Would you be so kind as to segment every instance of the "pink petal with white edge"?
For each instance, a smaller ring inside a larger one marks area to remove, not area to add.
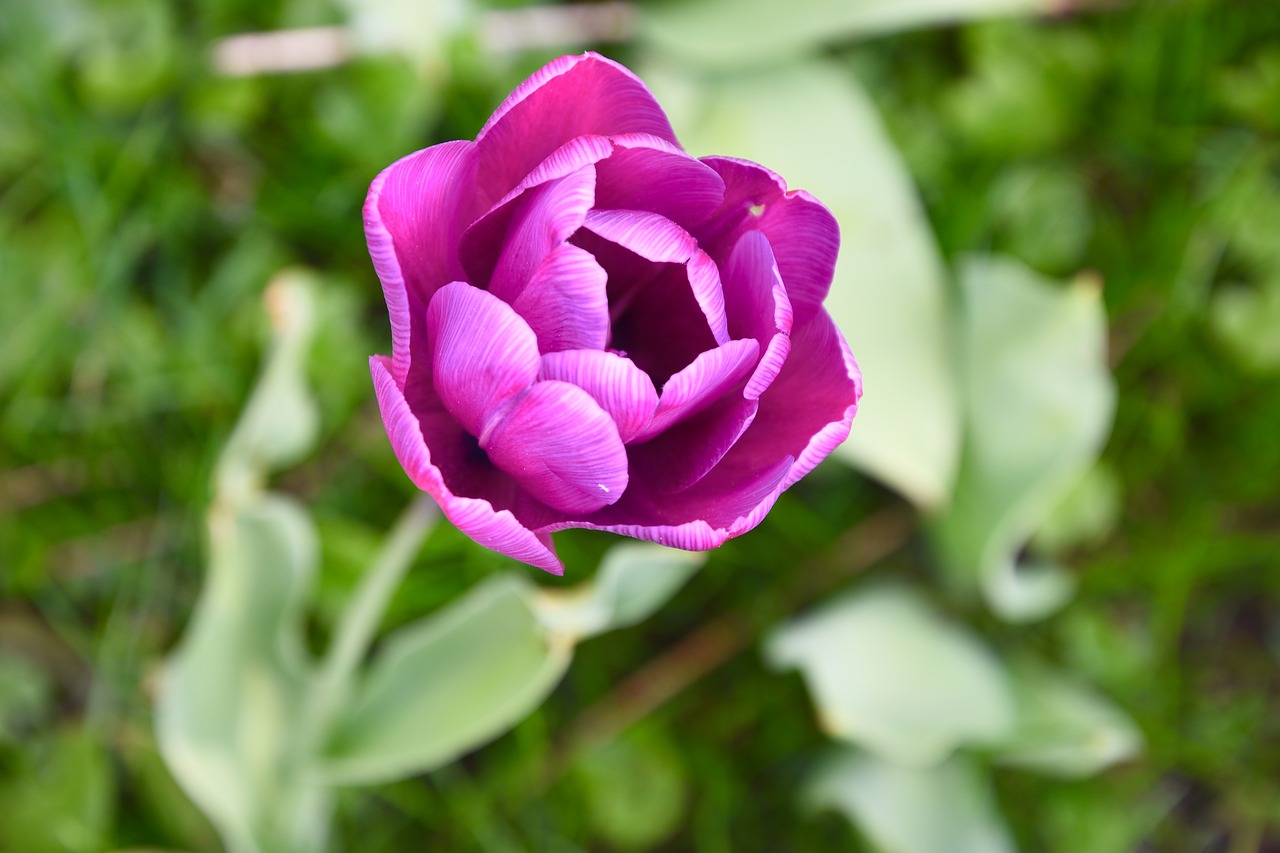
[[[609,352],[583,349],[550,353],[543,356],[538,379],[564,381],[583,388],[612,419],[618,428],[620,440],[625,444],[633,439],[650,420],[658,404],[658,395],[650,378],[629,359]]]
[[[511,306],[523,317],[537,337],[537,346],[542,353],[581,349],[603,350],[608,342],[610,324],[606,272],[589,252],[566,243],[555,248],[548,254]]]
[[[456,248],[460,232],[463,201],[474,183],[476,156],[474,143],[464,141],[442,143],[404,157],[381,172],[371,184],[363,209],[364,227],[370,255],[383,288],[392,326],[393,375],[403,384],[408,368],[414,331],[419,331],[426,305],[437,288],[463,277]]]
[[[594,165],[610,156],[614,150],[614,141],[607,136],[587,135],[572,139],[553,152],[530,172],[511,190],[495,204],[494,208],[500,207],[528,189],[568,175],[588,165]]]
[[[423,439],[417,418],[413,414],[391,372],[391,358],[375,356],[370,359],[370,367],[380,411],[393,449],[401,465],[417,487],[431,494],[452,523],[479,544],[517,560],[559,575],[563,573],[563,566],[555,554],[548,531],[534,532],[523,526],[509,510],[496,511],[488,501],[454,495],[446,486],[439,470],[432,463],[430,451]]]
[[[760,231],[747,231],[737,242],[723,271],[722,280],[725,291],[730,333],[738,338],[749,337],[755,338],[764,351],[743,395],[750,399],[758,398],[777,376],[790,352],[790,333],[793,322],[793,312],[768,239]]]
[[[642,132],[678,144],[666,115],[643,82],[625,67],[592,52],[577,56],[564,56],[552,61],[520,84],[493,114],[475,140],[480,152],[480,184],[483,195],[491,201],[502,197],[547,156],[573,138],[585,135],[611,135]]]
[[[726,183],[724,207],[697,234],[714,257],[724,260],[742,234],[758,229],[768,237],[795,313],[796,328],[808,322],[820,308],[830,288],[839,246],[839,227],[834,217],[822,203],[804,190],[789,190],[780,176],[755,163],[723,157],[708,157],[701,160],[719,173]]]
[[[728,481],[714,472],[690,489],[676,494],[644,494],[629,492],[623,500],[584,519],[551,522],[534,529],[543,534],[570,528],[581,528],[605,531],[687,550],[709,550],[756,527],[772,507],[781,493],[793,460],[785,457],[771,468],[748,477]]]
[[[513,302],[526,285],[537,267],[555,247],[561,244],[580,227],[593,203],[596,180],[594,167],[587,165],[567,175],[536,186],[480,218],[463,234],[460,253],[471,284],[488,290],[508,302]]]
[[[699,248],[692,236],[673,221],[655,213],[629,210],[593,210],[586,216],[584,227],[593,233],[652,262],[685,264],[692,293],[704,316],[716,342],[721,345],[729,341],[723,293],[718,270],[709,256]]]
[[[550,507],[569,514],[586,514],[620,500],[628,484],[627,457],[613,419],[581,388],[562,381],[540,381],[515,398],[505,411],[496,416],[479,441],[494,464],[512,476],[523,489]]]
[[[462,282],[454,282],[440,289],[432,299],[427,312],[427,331],[432,353],[432,369],[434,389],[447,409],[472,435],[479,436],[487,422],[501,406],[536,380],[540,358],[534,333],[525,322],[511,307],[495,296]]]
[[[638,443],[652,437],[675,424],[700,412],[745,379],[755,366],[760,349],[754,339],[744,339],[730,342],[701,354],[688,366],[670,377],[664,386],[652,420],[634,439]]]
[[[784,483],[788,486],[810,471],[847,437],[862,393],[861,373],[844,338],[824,310],[820,310],[810,323],[793,334],[791,353],[778,377],[759,400],[760,407],[755,421],[721,463],[726,469],[748,472],[769,468],[782,456],[794,457],[795,462]]]
[[[536,269],[554,248],[564,243],[583,223],[594,202],[596,175],[593,166],[585,166],[577,171],[531,190],[513,203],[515,209],[490,286],[492,292],[511,303],[525,287]]]
[[[677,147],[658,138],[644,135],[631,134],[614,138],[615,152],[597,164],[598,182],[595,205],[598,209],[641,210],[659,214],[688,230],[706,221],[723,203],[725,184],[714,170]]]

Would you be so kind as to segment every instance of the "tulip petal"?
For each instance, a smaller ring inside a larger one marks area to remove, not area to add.
[[[729,342],[723,346],[703,352],[687,367],[671,376],[664,386],[654,415],[650,422],[635,438],[636,442],[643,441],[700,412],[745,379],[752,370],[759,355],[759,347],[755,340],[749,338]]]
[[[570,140],[545,158],[499,201],[494,205],[494,209],[502,206],[530,188],[564,177],[588,165],[594,165],[610,156],[614,150],[614,142],[610,137],[597,135],[584,135]]]
[[[862,391],[861,374],[844,338],[824,310],[820,310],[813,320],[791,336],[791,353],[777,378],[759,400],[760,407],[756,420],[721,463],[728,471],[758,471],[774,465],[779,457],[791,456],[796,460],[784,483],[788,486],[810,471],[847,437]]]
[[[657,214],[630,210],[592,210],[587,216],[583,226],[593,233],[651,262],[685,264],[688,272],[689,287],[717,344],[723,344],[729,341],[723,293],[718,270],[709,256],[700,249],[691,235],[671,220]]]
[[[658,385],[687,365],[700,353],[717,345],[689,286],[688,267],[673,263],[654,263],[583,228],[569,242],[591,253],[608,274],[607,291],[611,321],[609,347],[628,357]]]
[[[412,340],[422,331],[420,324],[428,301],[437,288],[463,277],[456,250],[463,202],[474,181],[476,160],[474,144],[465,140],[436,145],[402,158],[384,170],[372,182],[363,208],[364,226],[370,255],[382,285],[391,320],[393,355],[392,371],[398,382],[404,383],[410,361]]]
[[[477,437],[481,434],[487,422],[503,404],[528,387],[537,377],[539,358],[536,337],[524,320],[508,305],[493,295],[462,282],[455,282],[440,288],[431,300],[427,313],[427,331],[432,354],[432,383],[443,404],[466,430]]]
[[[613,138],[615,151],[596,166],[599,179],[595,205],[597,209],[647,211],[666,217],[688,231],[704,222],[723,204],[725,188],[723,179],[710,167],[671,144],[651,136],[632,134]]]
[[[727,393],[704,410],[670,427],[648,441],[634,445],[629,453],[633,480],[632,487],[670,493],[682,491],[698,482],[714,469],[749,427],[757,414],[758,402],[739,393]]]
[[[649,421],[658,405],[658,395],[650,378],[629,359],[608,352],[583,349],[545,354],[542,358],[539,379],[566,381],[585,390],[616,423],[621,441],[626,445]]]
[[[552,61],[520,84],[493,114],[476,138],[480,161],[479,184],[483,196],[491,201],[502,197],[549,154],[576,137],[590,134],[605,135],[644,133],[678,144],[666,115],[643,82],[625,67],[592,52],[577,56],[565,56]]]
[[[764,351],[744,393],[748,399],[758,398],[777,376],[790,352],[790,333],[793,322],[792,308],[769,242],[761,231],[747,231],[737,242],[724,269],[722,278],[725,291],[730,333],[737,337],[753,337]]]
[[[480,444],[494,464],[512,476],[522,488],[551,508],[570,514],[586,514],[618,501],[628,484],[628,460],[614,421],[583,389],[563,381],[541,381],[516,397],[505,411],[499,414],[481,437]]]
[[[536,268],[556,246],[560,245],[580,227],[593,203],[596,180],[594,168],[588,164],[563,177],[548,181],[530,189],[477,220],[462,236],[460,253],[470,284],[487,289],[505,301],[512,303],[528,283]]]
[[[435,464],[419,424],[419,419],[411,409],[392,373],[392,360],[383,356],[374,356],[369,361],[379,407],[394,451],[407,474],[417,487],[431,494],[451,522],[479,544],[522,562],[537,566],[555,574],[563,574],[563,568],[552,547],[549,531],[530,531],[508,509],[497,510],[487,499],[457,496],[446,484],[441,471]]]
[[[830,288],[839,246],[839,227],[834,217],[821,202],[803,190],[788,190],[782,177],[757,164],[725,157],[708,157],[701,160],[719,173],[726,183],[725,200],[720,211],[697,232],[701,243],[715,258],[724,259],[743,233],[757,229],[768,237],[795,313],[795,327],[803,326],[816,314]]]
[[[526,321],[537,337],[537,346],[542,353],[581,349],[603,350],[608,342],[610,328],[606,273],[591,254],[571,244],[562,244],[551,251],[535,271],[529,283],[514,300],[512,307]]]

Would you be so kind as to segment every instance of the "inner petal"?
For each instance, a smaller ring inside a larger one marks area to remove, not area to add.
[[[525,321],[508,305],[494,295],[462,282],[454,282],[439,289],[432,298],[427,310],[427,331],[432,353],[432,380],[445,408],[472,435],[478,436],[495,410],[526,388],[536,379],[540,360],[536,337]]]
[[[523,489],[552,508],[571,514],[589,513],[618,501],[628,484],[628,460],[614,420],[583,389],[563,381],[539,381],[515,397],[509,406],[491,419],[479,441],[493,463],[514,478]]]
[[[717,347],[717,342],[692,291],[686,266],[681,263],[655,263],[584,228],[569,241],[590,252],[606,273],[610,323],[609,347],[631,359],[659,387],[672,375],[690,363],[702,352]]]

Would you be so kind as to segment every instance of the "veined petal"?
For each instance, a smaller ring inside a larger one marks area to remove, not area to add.
[[[589,134],[612,135],[637,132],[651,134],[678,145],[666,115],[643,82],[625,67],[592,52],[577,56],[560,57],[530,76],[499,106],[476,138],[480,159],[480,186],[483,197],[495,200],[503,196],[547,156],[573,138]]]
[[[585,135],[572,139],[551,153],[520,181],[517,185],[495,204],[494,208],[500,207],[528,189],[568,175],[588,165],[594,165],[611,155],[614,149],[614,141],[607,136]]]
[[[533,331],[511,307],[495,296],[462,282],[455,282],[441,288],[431,300],[427,313],[427,332],[432,354],[432,369],[434,389],[447,409],[472,435],[479,436],[493,413],[536,380],[539,363],[537,344]]]
[[[646,211],[662,216],[689,230],[705,222],[722,204],[725,188],[723,180],[713,169],[664,140],[645,135],[631,134],[613,138],[615,149],[611,155],[597,164],[598,183],[595,206],[599,209]]]
[[[487,289],[508,303],[513,302],[528,283],[535,270],[555,247],[560,245],[580,227],[593,203],[596,180],[594,167],[586,165],[567,175],[536,186],[477,220],[462,236],[461,257],[472,285]]]
[[[382,285],[391,320],[393,353],[392,373],[403,384],[411,357],[411,341],[420,324],[428,301],[437,288],[462,277],[456,250],[465,198],[473,186],[476,163],[475,145],[465,140],[436,145],[401,158],[379,174],[372,182],[363,208],[364,226],[371,258]]]
[[[632,476],[632,487],[659,493],[676,493],[689,488],[701,480],[716,467],[754,421],[758,407],[758,400],[746,398],[742,393],[728,393],[715,401],[704,410],[670,427],[648,441],[634,445],[629,452]]]
[[[759,230],[768,237],[795,313],[795,327],[803,326],[818,311],[830,287],[839,246],[839,227],[834,217],[821,202],[805,191],[789,190],[781,177],[758,164],[724,157],[708,157],[701,160],[724,178],[726,187],[723,207],[698,232],[699,239],[713,256],[723,260],[736,244],[740,236],[748,231]]]
[[[772,467],[781,457],[792,457],[795,461],[784,482],[787,487],[813,468],[847,437],[862,391],[861,374],[843,337],[824,310],[819,310],[810,323],[793,334],[791,352],[777,378],[759,399],[760,407],[756,419],[721,463],[726,470],[748,472]]]
[[[551,508],[570,514],[586,514],[618,501],[628,484],[628,467],[626,454],[613,419],[581,388],[562,381],[540,381],[515,398],[506,410],[497,415],[481,437],[480,444],[494,464],[512,476],[521,487]]]
[[[435,465],[418,423],[391,371],[391,359],[381,356],[370,358],[370,367],[379,406],[393,449],[404,470],[417,487],[431,494],[451,522],[478,543],[517,560],[537,566],[557,575],[563,573],[563,566],[554,552],[548,531],[534,532],[522,525],[509,510],[496,510],[488,500],[455,495],[446,485],[439,469]]]
[[[535,333],[539,350],[543,353],[580,349],[603,350],[608,342],[610,325],[606,274],[592,255],[581,248],[565,243],[551,250],[511,305],[524,319]]]
[[[652,420],[635,438],[636,442],[643,441],[700,412],[747,377],[754,367],[759,355],[759,346],[752,338],[733,341],[702,353],[688,366],[671,377],[664,386]]]
[[[790,333],[793,321],[792,308],[769,242],[763,232],[752,230],[742,235],[730,254],[721,276],[725,293],[730,333],[737,337],[753,337],[761,347],[763,354],[745,391],[745,396],[751,399],[758,398],[777,376],[790,351]]]
[[[723,293],[717,268],[709,256],[702,251],[689,233],[666,217],[653,213],[628,210],[593,210],[586,216],[584,227],[602,238],[618,245],[651,262],[685,264],[687,269],[690,289],[716,342],[721,345],[729,341]]]
[[[658,404],[658,396],[651,379],[630,360],[612,353],[594,350],[582,349],[543,354],[538,379],[564,381],[582,388],[613,420],[617,426],[620,439],[625,445],[649,422]]]

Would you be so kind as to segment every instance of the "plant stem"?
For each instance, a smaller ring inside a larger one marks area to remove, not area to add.
[[[428,495],[420,494],[404,511],[389,534],[372,565],[362,578],[352,599],[342,613],[328,653],[317,676],[308,714],[313,747],[317,755],[321,746],[313,739],[322,737],[330,725],[358,667],[364,658],[386,611],[389,602],[425,538],[439,516],[438,507]]]

